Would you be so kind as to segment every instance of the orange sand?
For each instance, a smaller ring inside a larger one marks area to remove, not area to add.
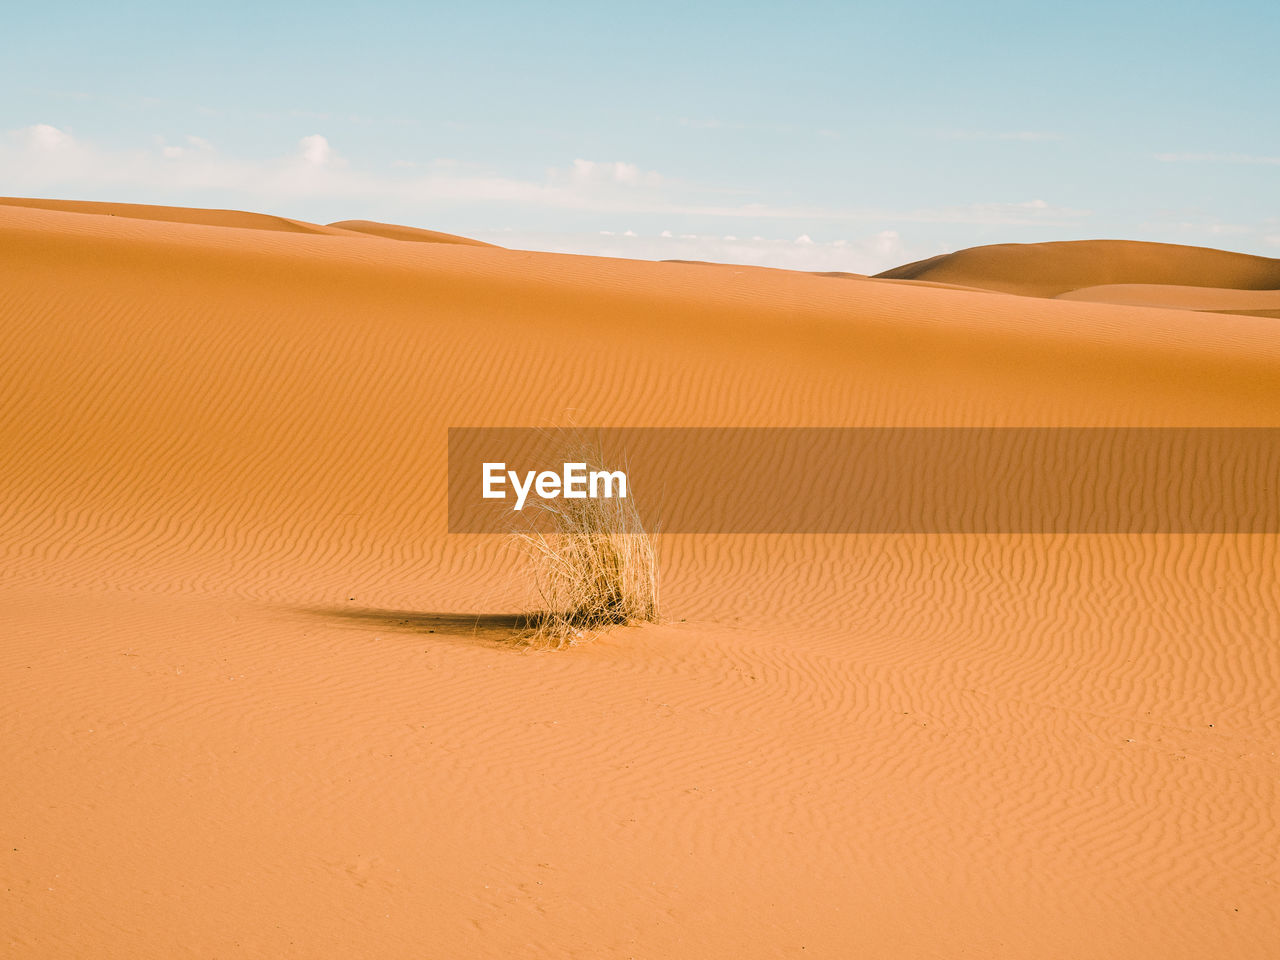
[[[1270,958],[1280,955],[1280,597],[1275,536],[670,536],[662,542],[665,625],[624,629],[564,653],[525,654],[499,642],[528,595],[515,557],[496,539],[445,534],[445,428],[466,425],[1280,425],[1280,340],[1274,318],[1025,297],[784,271],[570,257],[453,243],[412,243],[255,215],[12,200],[1,206],[0,507],[3,881],[0,942],[12,957],[713,958],[775,957]],[[1106,248],[1150,271],[1119,276],[1047,245],[1015,265],[918,269],[921,280],[1045,296],[1116,283],[1275,289],[1275,261],[1176,247],[1176,270],[1149,244]]]

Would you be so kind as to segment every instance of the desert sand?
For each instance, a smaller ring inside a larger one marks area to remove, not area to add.
[[[500,537],[445,532],[446,429],[451,426],[1213,425],[1280,426],[1280,332],[1273,312],[1280,262],[1219,251],[1108,241],[967,250],[870,278],[504,250],[358,220],[326,227],[262,214],[10,199],[0,205],[0,506],[3,882],[0,943],[11,957],[505,957],[1270,958],[1280,955],[1280,545],[1276,536],[666,536],[661,542],[664,624],[620,628],[564,652],[529,652],[505,642],[529,594],[518,557]]]

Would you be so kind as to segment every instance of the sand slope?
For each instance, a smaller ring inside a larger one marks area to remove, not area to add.
[[[365,220],[349,220],[332,223],[329,227],[391,239],[420,242],[485,246],[495,246],[481,241],[442,232]]]
[[[7,826],[0,938],[19,957],[1032,957],[1271,958],[1279,952],[1280,556],[1275,537],[670,537],[663,543],[666,625],[622,630],[564,654],[523,654],[499,643],[528,590],[501,541],[444,533],[445,435],[449,425],[1227,424],[1280,425],[1280,346],[1273,319],[1002,295],[791,272],[567,257],[461,244],[403,243],[226,225],[1,206],[0,569],[3,578],[0,821]],[[1048,267],[1025,284],[1051,292],[1075,266]],[[1244,272],[1225,282],[1215,255],[1200,275],[1242,289]]]

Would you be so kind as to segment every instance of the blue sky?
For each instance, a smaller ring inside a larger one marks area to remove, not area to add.
[[[457,232],[519,247],[647,258],[686,257],[862,272],[981,243],[1115,237],[1195,244],[1280,256],[1280,5],[1273,1],[1208,3],[976,2],[736,4],[724,3],[282,3],[53,3],[6,10],[0,60],[0,193],[242,208],[320,221],[366,217]]]

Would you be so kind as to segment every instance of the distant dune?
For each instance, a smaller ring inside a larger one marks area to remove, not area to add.
[[[621,629],[561,654],[526,654],[503,643],[533,593],[519,558],[501,537],[446,533],[447,434],[451,426],[1197,426],[1280,426],[1280,329],[1273,318],[1195,311],[1272,309],[1277,261],[1209,250],[1111,241],[976,248],[868,278],[557,255],[456,242],[389,242],[441,235],[351,220],[326,227],[251,213],[11,199],[0,205],[0,684],[0,823],[5,826],[0,935],[13,957],[354,957],[581,958],[932,957],[1274,960],[1280,953],[1280,590],[1280,538],[1270,536],[1066,535],[674,535],[660,542],[666,623]]]
[[[481,246],[494,246],[484,242],[441,232],[364,220],[352,220],[323,225],[284,217],[232,210],[173,207],[145,204],[0,197],[0,205],[162,222],[323,235],[356,237],[365,236],[408,241]]]
[[[170,207],[158,205],[2,197],[0,204],[20,207],[152,221],[279,231],[294,233],[335,235],[347,232],[338,229],[283,217],[229,210]]]
[[[1172,284],[1146,284],[1132,283],[1080,288],[1059,294],[1057,299],[1099,302],[1242,314],[1257,316],[1280,317],[1280,289],[1241,289],[1204,286],[1187,286]]]
[[[391,239],[420,242],[482,246],[496,246],[478,240],[430,230],[366,220],[348,220],[329,224],[329,227]]]
[[[1101,300],[1106,288],[1121,298],[1114,302],[1133,304],[1132,292],[1118,289],[1140,284],[1148,288],[1144,304],[1190,309],[1210,309],[1189,304],[1211,302],[1175,291],[1157,292],[1155,286],[1201,287],[1256,291],[1280,291],[1280,260],[1204,248],[1168,244],[1110,240],[1095,240],[1025,244],[1001,244],[967,249],[908,264],[877,274],[877,278],[938,282],[1037,297],[1057,297],[1091,287],[1093,294],[1079,299]],[[1273,300],[1267,300],[1263,310],[1274,310]]]

